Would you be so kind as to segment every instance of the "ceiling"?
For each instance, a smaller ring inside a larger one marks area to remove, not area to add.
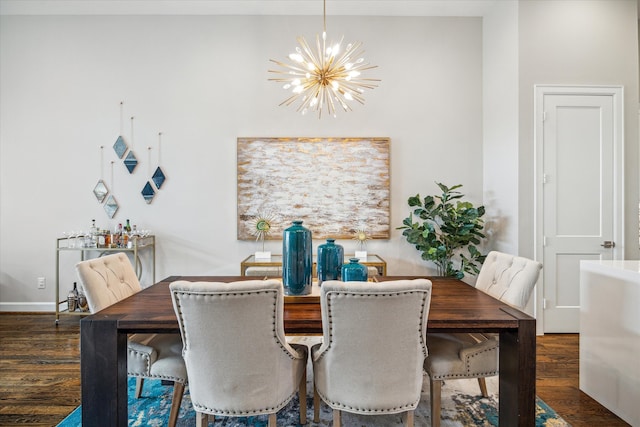
[[[323,8],[322,0],[0,0],[0,15],[7,15],[321,15]],[[482,16],[487,8],[497,1],[516,1],[514,0],[326,0],[326,15],[393,16]]]
[[[0,0],[0,15],[185,15],[322,15],[322,2],[318,0]],[[515,0],[327,0],[327,15],[392,16],[483,16],[486,10],[497,1],[517,1]],[[640,0],[637,0],[638,17],[640,20]]]

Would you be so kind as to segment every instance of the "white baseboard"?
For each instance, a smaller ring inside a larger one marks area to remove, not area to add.
[[[55,312],[55,303],[47,302],[0,302],[0,312]]]

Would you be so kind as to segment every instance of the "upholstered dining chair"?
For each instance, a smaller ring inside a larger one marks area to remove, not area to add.
[[[498,365],[499,337],[495,334],[443,334],[427,334],[427,344],[429,348],[429,355],[425,361],[425,370],[430,378],[430,399],[432,427],[440,427],[441,411],[441,388],[444,380],[450,380],[468,378],[477,378],[483,396],[488,397],[485,378],[498,374]],[[477,279],[475,287],[511,306],[521,310],[526,306],[530,298],[542,267],[541,263],[525,258],[493,251],[487,255]]]
[[[173,381],[174,385],[169,418],[169,427],[174,427],[177,420],[187,378],[187,373],[184,361],[181,354],[182,346],[182,340],[179,334],[135,334],[128,337],[127,374],[136,378],[136,398],[139,398],[142,392],[144,378],[149,378]],[[95,313],[138,292],[142,289],[132,265],[125,253],[116,253],[105,256],[76,263],[76,270],[83,290],[86,295],[90,313]]]
[[[432,283],[426,279],[387,281],[379,283],[327,281],[322,284],[320,297],[323,328],[323,342],[312,347],[312,356],[314,379],[314,421],[318,421],[320,398],[333,409],[333,427],[340,427],[342,412],[370,415],[405,413],[405,426],[413,426],[415,409],[420,401],[423,375],[423,364],[428,351],[425,341],[427,320],[430,307]]]
[[[291,400],[297,391],[300,399],[300,424],[306,424],[306,381],[307,347],[303,345],[288,344],[285,338],[283,320],[284,307],[283,286],[279,280],[251,280],[226,283],[177,281],[170,284],[172,299],[184,343],[183,354],[190,380],[189,384],[192,403],[197,415],[197,426],[207,425],[209,416],[247,416],[268,414],[268,426],[276,427],[276,413]]]

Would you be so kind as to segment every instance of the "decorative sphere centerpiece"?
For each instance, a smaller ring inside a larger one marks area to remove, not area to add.
[[[302,226],[303,221],[299,220],[294,220],[289,228],[285,229],[283,233],[283,284],[286,295],[305,295],[311,293],[312,281],[313,254],[312,249],[312,234],[310,230]]]

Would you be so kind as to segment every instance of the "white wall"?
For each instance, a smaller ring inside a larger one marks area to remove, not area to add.
[[[483,163],[484,205],[491,214],[486,217],[486,234],[488,238],[488,247],[508,253],[518,253],[518,234],[519,227],[518,204],[518,38],[518,2],[496,2],[483,16]]]
[[[475,204],[483,201],[482,141],[482,22],[480,18],[329,17],[328,36],[344,34],[346,40],[362,40],[368,61],[379,66],[371,75],[382,79],[380,87],[365,94],[367,104],[331,120],[297,115],[292,108],[277,107],[286,95],[277,84],[268,81],[269,58],[282,59],[295,47],[295,36],[315,37],[322,24],[320,17],[194,16],[2,16],[0,24],[0,309],[38,309],[35,303],[43,302],[42,308],[52,309],[55,268],[55,240],[64,231],[89,227],[92,217],[103,227],[129,219],[141,227],[153,230],[158,238],[157,279],[172,275],[239,274],[239,262],[257,248],[254,242],[236,241],[236,137],[243,136],[386,136],[391,137],[391,240],[370,242],[368,249],[388,260],[388,274],[430,274],[429,266],[395,229],[408,214],[406,199],[412,195],[436,192],[434,181],[464,185],[463,190]],[[124,136],[130,137],[129,117],[135,116],[133,148],[141,163],[131,176],[110,149],[120,132],[120,101],[124,101]],[[158,161],[154,149],[149,163],[146,146],[157,147],[157,132],[163,132],[161,164],[168,178],[155,200],[147,206],[139,193]],[[110,221],[91,192],[100,177],[100,144],[105,147],[104,178],[121,206],[115,218]],[[63,268],[63,288],[68,288],[74,279],[72,259]],[[45,276],[48,289],[36,290],[36,277]],[[280,253],[280,242],[267,242],[268,249]],[[356,247],[353,241],[342,241],[348,253]],[[116,160],[112,182],[109,161]]]

